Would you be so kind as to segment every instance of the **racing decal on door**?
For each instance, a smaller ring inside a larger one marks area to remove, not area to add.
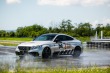
[[[62,48],[63,48],[63,44],[61,42],[59,45],[59,49]]]
[[[65,43],[65,45],[64,49],[70,49],[71,47],[71,45],[67,43]]]

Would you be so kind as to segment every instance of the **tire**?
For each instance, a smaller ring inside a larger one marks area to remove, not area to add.
[[[51,56],[51,52],[50,48],[46,47],[46,49],[45,47],[42,53],[42,58],[47,59]]]
[[[76,47],[74,50],[73,55],[72,53],[73,57],[79,57],[81,53],[81,48],[80,47]]]

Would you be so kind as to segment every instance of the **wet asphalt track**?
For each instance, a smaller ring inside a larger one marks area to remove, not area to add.
[[[12,68],[14,68],[19,62],[20,66],[25,67],[36,67],[40,68],[49,67],[65,67],[69,68],[74,67],[81,67],[96,66],[109,66],[110,64],[110,50],[105,50],[101,49],[103,50],[97,49],[99,50],[95,49],[84,49],[84,50],[80,57],[76,58],[72,58],[74,57],[67,55],[69,56],[61,56],[53,57],[50,59],[42,59],[38,57],[26,56],[22,59],[19,59],[19,57],[16,57],[16,55],[14,53],[16,47],[12,47],[0,46],[0,64],[10,64],[8,65]]]

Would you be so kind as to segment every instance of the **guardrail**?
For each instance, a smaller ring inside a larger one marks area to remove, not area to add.
[[[105,49],[110,49],[110,42],[87,42],[87,46],[88,48],[92,48]]]

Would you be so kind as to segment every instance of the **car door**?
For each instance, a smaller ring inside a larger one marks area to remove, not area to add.
[[[72,41],[75,40],[71,37],[66,35],[64,35],[65,38],[63,42],[61,42],[65,44],[64,50],[65,48],[65,50],[69,50],[73,49],[72,46]]]
[[[59,35],[55,38],[54,42],[55,41],[58,46],[59,47],[55,50],[58,51],[63,51],[65,46],[65,42],[64,44],[63,42],[65,38],[64,35]]]

